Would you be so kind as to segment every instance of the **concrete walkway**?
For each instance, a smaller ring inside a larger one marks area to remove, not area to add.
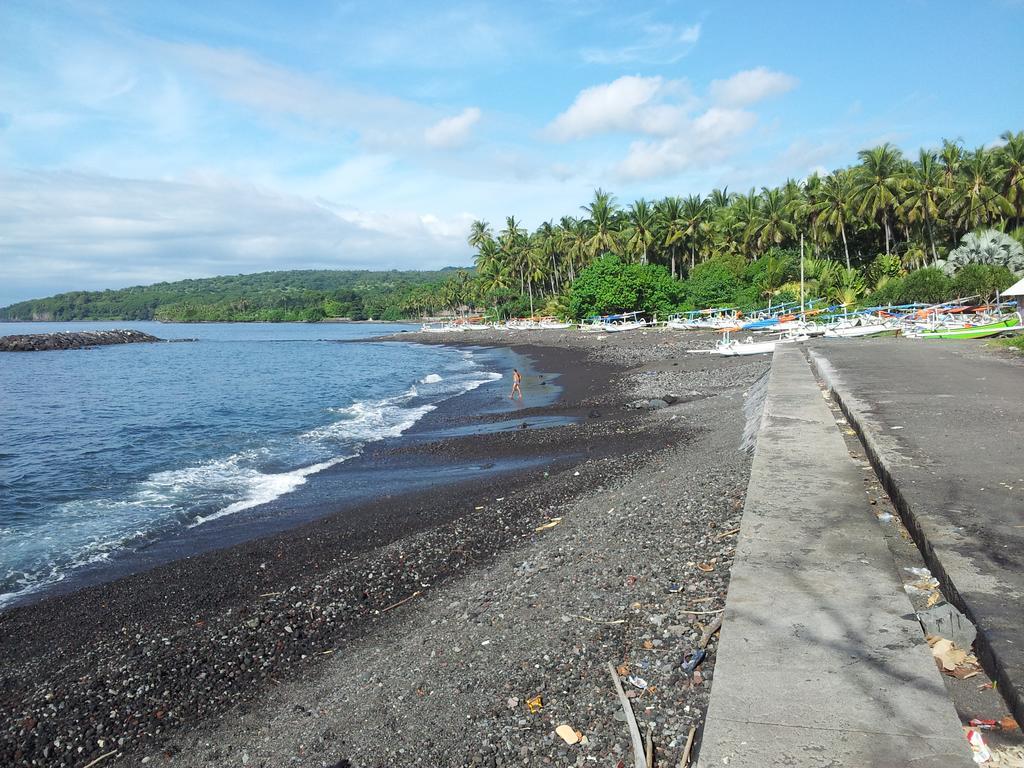
[[[1015,717],[1024,723],[1024,361],[993,351],[977,341],[917,341],[897,338],[813,346],[812,359],[865,443],[868,454],[947,597],[977,625],[979,655],[996,680]]]
[[[767,765],[806,766],[911,766],[933,768],[974,765],[960,723],[933,662],[877,521],[865,501],[862,475],[852,460],[803,353],[796,346],[783,346],[775,353],[729,590],[709,709],[700,754],[700,765],[760,768]]]

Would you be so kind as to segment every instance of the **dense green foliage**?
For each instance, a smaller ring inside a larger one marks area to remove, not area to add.
[[[21,302],[0,310],[0,320],[104,320],[109,319],[183,321],[312,321],[332,317],[396,319],[444,305],[437,298],[446,279],[454,270],[449,269],[436,272],[406,271],[383,272],[319,270],[285,271],[189,280],[116,290],[64,293],[49,298]]]
[[[663,267],[647,264],[623,263],[617,256],[609,254],[595,261],[585,268],[572,284],[568,296],[567,315],[579,319],[595,315],[612,314],[625,311],[640,311],[652,316],[666,317],[677,309],[682,298],[682,284],[673,278]]]
[[[972,262],[1001,264],[1020,275],[1024,263],[1015,257],[1017,241],[1024,240],[1024,132],[1005,132],[1001,146],[966,150],[956,142],[945,141],[939,151],[921,150],[913,161],[889,144],[860,151],[858,165],[743,194],[714,189],[709,196],[668,197],[652,203],[641,199],[622,209],[608,192],[598,189],[580,217],[566,216],[527,232],[514,217],[507,217],[504,228],[495,233],[486,221],[474,221],[467,241],[476,249],[477,278],[463,295],[480,305],[496,307],[493,297],[515,291],[529,298],[530,308],[558,305],[557,297],[578,293],[574,283],[596,259],[609,252],[625,264],[659,264],[684,282],[682,308],[733,304],[747,308],[799,297],[800,255],[803,249],[806,295],[839,304],[876,303],[895,297],[908,301],[942,301],[963,290],[975,291],[980,281],[986,290],[1005,279],[1005,273],[987,272],[984,281],[976,271],[953,283],[940,269],[912,277],[922,267],[942,266],[952,276]],[[574,317],[592,303],[568,303]],[[973,234],[978,230],[998,230],[995,234]]]
[[[686,296],[690,305],[695,308],[716,307],[732,304],[741,284],[740,278],[722,260],[712,259],[695,267],[686,283]]]

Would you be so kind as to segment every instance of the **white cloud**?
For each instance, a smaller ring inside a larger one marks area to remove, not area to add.
[[[438,148],[456,148],[465,144],[468,140],[474,126],[481,119],[481,109],[474,107],[468,107],[459,114],[455,116],[444,118],[427,128],[424,134],[425,141],[428,145]]]
[[[749,132],[755,125],[757,118],[755,114],[744,110],[712,107],[689,122],[676,135],[656,140],[640,140],[632,143],[626,157],[618,167],[618,174],[625,179],[643,179],[670,175],[695,167],[707,167],[728,157],[735,149],[739,139]]]
[[[582,90],[568,109],[556,117],[546,131],[553,137],[563,141],[612,132],[666,134],[674,131],[685,114],[687,90],[683,81],[666,80],[660,77],[623,76],[610,83],[595,86]]]
[[[243,51],[230,50],[199,44],[166,44],[165,48],[178,62],[194,71],[223,99],[250,108],[262,116],[293,118],[332,130],[353,131],[375,149],[418,143],[416,133],[433,117],[432,111],[415,102],[319,79],[255,57]]]
[[[136,180],[67,172],[0,173],[0,263],[4,264],[0,305],[63,290],[116,287],[173,279],[295,268],[432,268],[468,262],[469,255],[463,239],[470,220],[468,215],[440,216],[429,212],[361,210],[211,178],[187,182]]]
[[[688,54],[700,39],[701,31],[701,24],[697,23],[689,26],[678,27],[666,24],[649,24],[644,26],[638,39],[631,44],[615,48],[586,48],[580,52],[583,60],[588,63],[597,64],[622,64],[632,62],[659,63],[664,64],[675,63]]]
[[[692,44],[697,42],[699,40],[701,32],[701,24],[698,23],[693,25],[683,28],[678,37],[679,42]]]
[[[780,95],[789,91],[796,87],[798,83],[797,79],[784,73],[770,70],[764,67],[759,67],[751,70],[742,71],[724,80],[713,80],[710,86],[710,93],[713,99],[720,104],[735,107],[746,106],[770,97]]]

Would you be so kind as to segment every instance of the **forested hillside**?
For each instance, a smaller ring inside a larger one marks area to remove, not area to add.
[[[310,270],[270,272],[188,280],[104,291],[77,291],[19,303],[0,309],[0,320],[91,320],[236,321],[313,321],[331,317],[397,319],[417,313],[421,305],[418,296],[436,291],[436,286],[458,271],[452,267],[438,271],[381,271]]]

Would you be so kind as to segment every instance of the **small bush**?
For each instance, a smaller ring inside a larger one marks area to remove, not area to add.
[[[716,258],[696,266],[691,272],[685,286],[687,300],[697,308],[710,308],[729,304],[742,286],[740,280],[728,264]]]
[[[938,268],[926,267],[912,272],[899,281],[900,289],[898,303],[903,304],[917,302],[931,304],[946,301],[952,297],[953,289],[952,280]]]
[[[1007,289],[1016,281],[1008,267],[989,264],[983,264],[973,263],[962,267],[953,278],[953,292],[956,297],[980,296],[982,300],[988,300],[994,298],[997,292]]]

